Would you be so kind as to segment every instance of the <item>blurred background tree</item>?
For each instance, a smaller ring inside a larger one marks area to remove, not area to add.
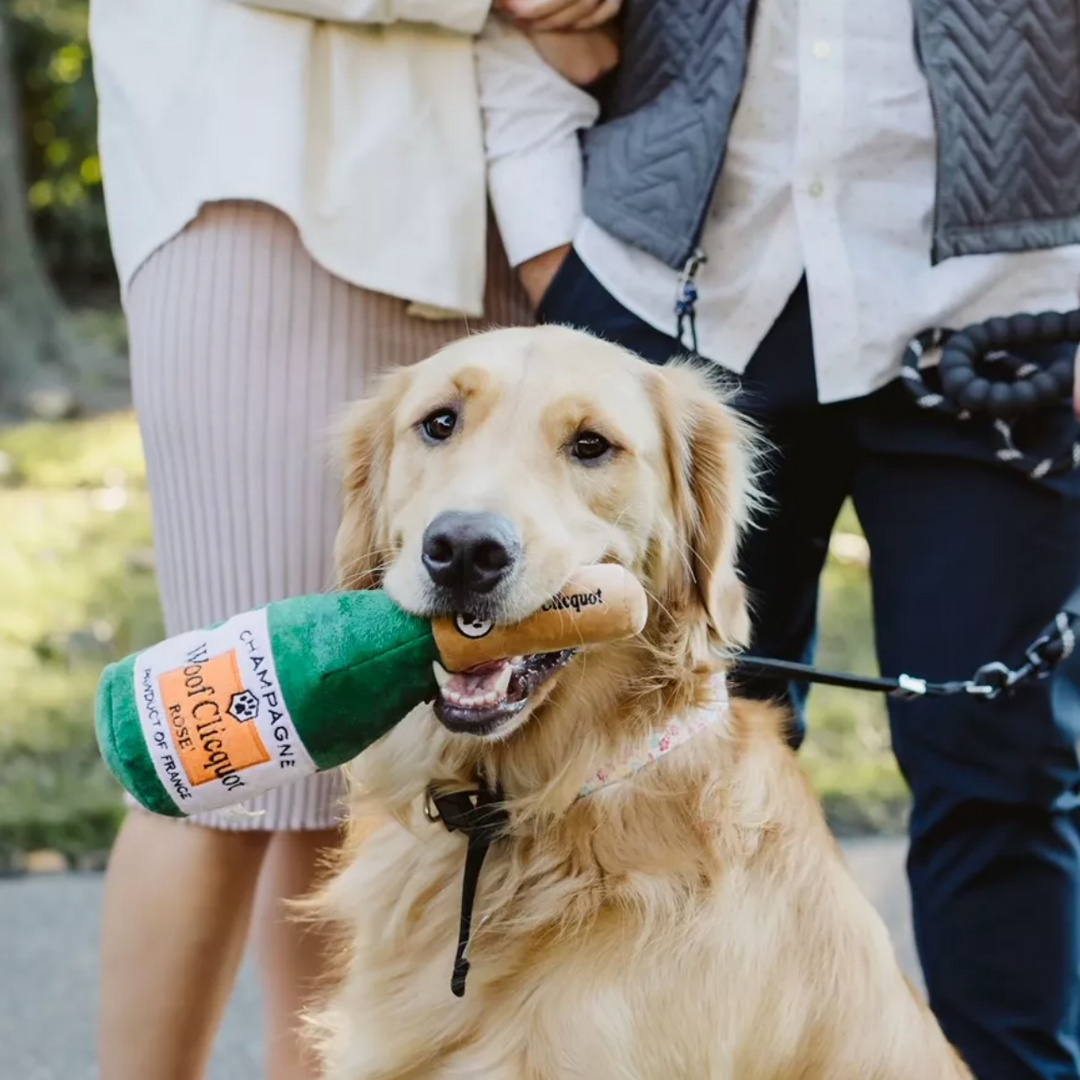
[[[26,197],[44,262],[69,303],[116,303],[117,284],[109,248],[96,137],[97,114],[87,30],[87,0],[11,0],[12,67],[22,96],[21,139],[26,169]]]
[[[87,6],[84,0],[0,0],[0,411],[12,417],[30,412],[53,418],[77,412],[109,369],[111,357],[100,341],[81,334],[68,316],[67,303],[115,305],[116,282],[109,251],[96,145],[96,111],[87,38]]]

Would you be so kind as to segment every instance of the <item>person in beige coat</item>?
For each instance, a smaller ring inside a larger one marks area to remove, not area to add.
[[[129,326],[134,400],[145,446],[165,628],[171,635],[275,599],[333,587],[331,549],[338,516],[337,487],[328,463],[334,416],[386,365],[413,363],[478,323],[513,324],[532,320],[488,217],[484,147],[472,44],[490,16],[487,0],[91,0],[91,36],[100,109],[100,144],[110,231]],[[250,932],[259,942],[268,1077],[297,1080],[314,1074],[298,1033],[298,1015],[324,968],[326,943],[289,920],[283,902],[309,891],[323,854],[337,843],[339,775],[308,778],[241,806],[179,822],[130,809],[109,865],[102,930],[100,1055],[102,1080],[194,1080],[201,1077]],[[496,0],[501,15],[534,34],[537,46],[557,59],[565,30],[591,31],[619,9],[616,0]],[[576,56],[578,81],[599,75]],[[603,65],[610,41],[598,37]]]

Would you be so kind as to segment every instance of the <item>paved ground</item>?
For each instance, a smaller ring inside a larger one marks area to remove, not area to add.
[[[97,929],[101,898],[101,878],[95,874],[0,880],[0,1080],[97,1080],[94,1060]],[[908,916],[908,896],[903,874],[904,844],[891,840],[868,840],[845,846],[856,876],[889,925],[904,967],[918,980],[917,969]],[[251,969],[246,966],[220,1034],[208,1080],[258,1080],[260,1069],[258,998]]]

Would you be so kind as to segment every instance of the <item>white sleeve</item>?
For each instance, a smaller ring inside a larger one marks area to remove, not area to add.
[[[497,18],[490,18],[476,44],[478,76],[484,125],[490,199],[509,260],[514,267],[533,257],[571,241],[582,218],[582,191],[583,173],[579,132],[595,124],[599,110],[594,98],[565,79],[542,58],[524,34]]]
[[[397,22],[427,23],[471,35],[479,33],[488,15],[491,0],[233,0],[247,6],[322,20],[349,23],[387,24]]]

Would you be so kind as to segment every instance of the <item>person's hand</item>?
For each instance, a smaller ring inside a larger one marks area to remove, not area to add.
[[[494,0],[494,7],[529,33],[559,30],[585,30],[595,28],[615,17],[621,8],[622,0]]]
[[[571,244],[564,244],[532,258],[519,265],[517,271],[519,279],[533,307],[537,307],[571,249]]]
[[[530,32],[529,39],[545,61],[569,82],[579,87],[588,87],[616,67],[619,59],[619,48],[614,35],[606,27],[592,30],[552,31]]]

